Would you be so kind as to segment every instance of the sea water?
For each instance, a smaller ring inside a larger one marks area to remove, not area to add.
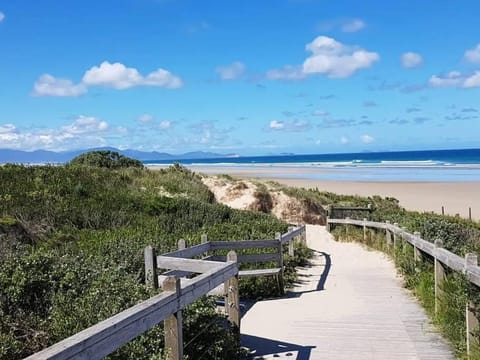
[[[178,162],[184,165],[189,166],[229,169],[248,169],[254,171],[258,169],[258,176],[326,180],[365,181],[480,181],[480,149],[463,149],[459,150],[440,150],[362,153],[291,155],[287,155],[236,157],[187,160],[179,160]],[[145,165],[164,165],[173,161],[148,161]]]

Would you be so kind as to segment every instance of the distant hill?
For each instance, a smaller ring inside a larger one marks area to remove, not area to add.
[[[72,151],[60,152],[48,151],[44,150],[28,151],[5,149],[0,149],[0,163],[27,163],[31,164],[48,163],[64,163],[85,152],[97,150],[107,150],[116,151],[126,156],[134,158],[142,161],[163,160],[171,160],[171,161],[187,159],[203,159],[212,158],[235,157],[238,155],[234,154],[223,154],[199,151],[197,152],[190,152],[182,154],[172,154],[154,151],[152,152],[148,152],[130,149],[122,150],[110,147],[106,147],[102,148],[98,148]]]

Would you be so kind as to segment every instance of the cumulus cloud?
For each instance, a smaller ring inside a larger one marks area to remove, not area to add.
[[[68,150],[96,146],[105,146],[107,142],[104,136],[108,135],[111,131],[107,122],[94,117],[80,115],[72,123],[56,128],[44,129],[46,128],[20,129],[12,124],[6,124],[0,125],[0,148],[9,148],[27,150],[45,149],[50,150]]]
[[[347,144],[351,141],[350,140],[348,137],[344,136],[343,135],[340,139],[340,143],[343,144]]]
[[[242,62],[236,61],[231,64],[217,67],[216,71],[219,76],[222,80],[234,80],[240,78],[244,74],[246,67]]]
[[[421,55],[417,53],[411,52],[407,52],[403,54],[402,53],[401,60],[402,66],[406,68],[413,68],[421,66],[423,63],[423,59]]]
[[[371,143],[375,141],[375,138],[369,135],[365,134],[364,136],[363,134],[360,138],[363,143],[367,144]]]
[[[467,62],[474,63],[480,63],[480,44],[477,45],[477,46],[471,49],[468,49],[464,54],[464,58]]]
[[[135,68],[129,68],[121,63],[112,63],[105,61],[98,66],[94,66],[85,72],[82,80],[84,84],[91,86],[92,85],[110,87],[116,89],[125,89],[137,86],[154,86],[174,89],[182,86],[183,84],[182,80],[168,71],[160,68],[144,76]]]
[[[74,84],[71,80],[59,78],[55,78],[55,77],[49,74],[42,74],[37,80],[34,84],[33,95],[36,96],[45,96],[68,97],[75,97],[83,94],[87,92],[87,87],[83,83],[78,84]]]
[[[120,63],[112,63],[105,61],[98,66],[94,66],[85,72],[81,82],[76,84],[70,79],[57,78],[49,74],[41,75],[34,84],[33,95],[39,96],[75,97],[86,93],[91,86],[101,86],[121,90],[139,86],[144,86],[161,87],[171,89],[179,88],[183,86],[183,81],[178,77],[166,70],[160,68],[144,76],[137,69],[127,67]]]
[[[343,78],[350,77],[360,69],[367,68],[380,59],[378,53],[370,52],[355,46],[348,46],[341,43],[332,38],[324,36],[319,36],[304,47],[312,54],[299,66],[286,65],[282,68],[268,71],[266,75],[267,79],[296,80],[300,80],[310,75],[319,74],[323,74],[330,78]]]
[[[306,49],[313,54],[307,58],[303,64],[303,72],[307,74],[313,74],[318,73],[325,74],[329,77],[334,78],[344,78],[353,75],[357,70],[369,67],[380,58],[378,54],[374,52],[370,52],[360,48],[347,46],[329,37],[323,36],[319,36],[310,43],[306,45]]]
[[[164,120],[159,122],[158,126],[161,130],[165,130],[171,128],[173,124],[171,121]]]
[[[322,117],[329,116],[329,112],[321,110],[314,110],[312,113],[313,116],[318,116]]]
[[[351,33],[352,32],[356,32],[362,29],[366,26],[365,22],[359,19],[353,19],[346,21],[341,27],[342,31],[345,32]]]
[[[480,71],[476,71],[472,74],[469,75],[463,74],[457,71],[452,71],[445,76],[441,76],[435,75],[431,76],[429,80],[429,85],[432,87],[450,87],[467,88],[471,88],[480,87]]]
[[[305,120],[301,120],[283,121],[272,120],[269,124],[269,130],[276,131],[297,132],[301,132],[306,130],[310,127],[310,123],[309,122]]]
[[[5,19],[5,14],[4,13],[0,11],[0,23],[4,21],[3,20]]]

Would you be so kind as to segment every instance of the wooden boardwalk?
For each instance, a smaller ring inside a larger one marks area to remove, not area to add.
[[[300,270],[298,285],[282,299],[256,302],[243,317],[241,327],[243,345],[255,351],[254,359],[267,359],[280,358],[304,360],[311,359],[429,359],[433,360],[455,359],[444,339],[434,331],[424,311],[408,291],[404,289],[391,261],[381,253],[367,250],[357,243],[336,243],[323,227],[310,225],[307,229],[308,246],[316,251],[311,267]]]

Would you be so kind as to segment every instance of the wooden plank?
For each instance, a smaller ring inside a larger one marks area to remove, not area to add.
[[[435,280],[434,278],[435,284],[435,313],[438,313],[440,310],[440,303],[443,296],[443,283],[445,279],[446,275],[445,270],[442,263],[437,258],[438,255],[441,255],[441,251],[439,251],[443,244],[442,240],[438,239],[435,242],[435,251],[434,270]]]
[[[238,265],[235,263],[227,263],[221,265],[221,267],[199,275],[193,279],[196,280],[182,288],[182,295],[179,301],[180,307],[182,308],[188,305],[200,297],[206,294],[211,290],[222,284],[227,280],[238,273]]]
[[[301,235],[305,230],[305,225],[304,225],[297,228],[282,235],[282,242],[285,243],[289,242],[290,241],[296,237]]]
[[[469,357],[472,353],[472,349],[478,347],[478,339],[476,335],[478,331],[479,327],[479,321],[476,316],[476,308],[475,304],[471,299],[467,299],[465,310],[466,324],[466,338],[467,354]],[[477,254],[471,253],[467,253],[465,256],[465,273],[470,266],[478,266],[478,259]]]
[[[283,250],[282,235],[279,233],[276,234],[276,238],[278,241],[278,247],[277,252],[278,254],[277,267],[281,269],[277,277],[278,285],[280,293],[281,294],[285,293],[284,292],[284,288],[283,265]]]
[[[157,256],[157,267],[163,269],[176,270],[189,271],[197,273],[203,273],[219,267],[222,263],[211,261],[201,260],[182,258],[178,258],[167,256]]]
[[[225,292],[227,295],[225,301],[225,310],[229,321],[235,328],[239,336],[240,328],[240,309],[239,294],[238,277],[238,273],[226,281],[225,286]],[[227,260],[229,263],[237,265],[238,260],[237,255],[234,251],[230,251],[227,256]]]
[[[210,250],[210,245],[208,242],[183,249],[163,254],[163,256],[173,257],[180,258],[191,258],[195,256],[200,255]]]
[[[167,360],[183,360],[183,324],[182,311],[178,310],[164,320],[165,351]],[[177,297],[181,297],[180,284],[180,279],[176,279],[175,277],[167,277],[162,284],[165,291],[175,292]]]
[[[146,285],[155,289],[158,288],[157,273],[157,269],[156,256],[155,249],[151,246],[147,246],[144,250],[145,275],[145,281]]]
[[[260,254],[243,254],[237,255],[239,263],[249,263],[268,262],[273,261],[278,262],[279,258],[279,253],[262,253]],[[211,261],[218,262],[226,262],[226,255],[213,255],[206,258]],[[277,248],[278,246],[278,240],[277,242]]]
[[[276,248],[277,244],[277,240],[253,240],[231,241],[214,241],[210,242],[210,251],[221,250],[233,250],[248,249],[271,248]]]
[[[239,276],[241,277],[256,276],[260,276],[277,275],[281,272],[281,268],[271,268],[269,269],[257,269],[245,270],[239,271]]]
[[[54,345],[27,358],[28,360],[52,359],[56,360],[71,359],[101,359],[124,344],[138,336],[163,320],[172,313],[177,310],[177,298],[175,293],[171,292],[164,292],[115,315],[84,330],[68,338],[61,341]]]

